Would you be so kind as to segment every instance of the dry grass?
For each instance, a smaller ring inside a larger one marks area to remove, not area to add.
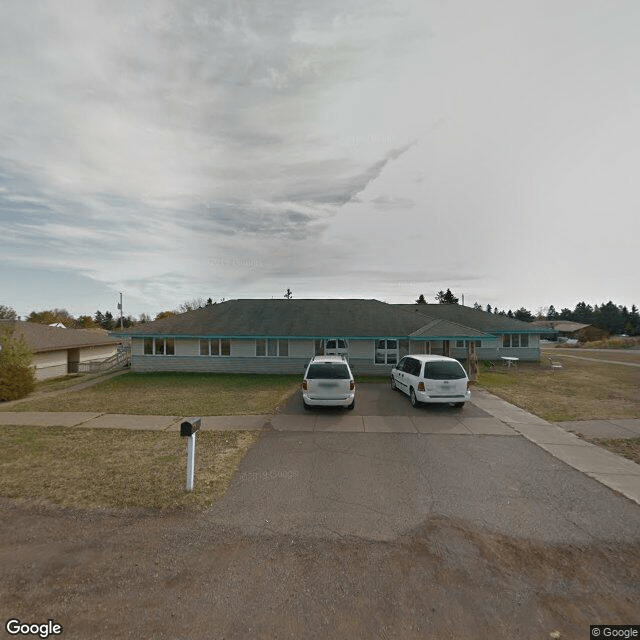
[[[640,364],[640,350],[631,350],[623,352],[617,351],[597,351],[584,349],[570,348],[556,348],[549,350],[543,350],[542,360],[549,357],[556,359],[566,357],[570,363],[572,357],[587,358],[591,358],[601,360],[616,361]]]
[[[164,373],[127,373],[82,390],[71,390],[52,397],[27,399],[6,409],[14,411],[83,411],[109,413],[152,415],[254,415],[271,413],[299,387],[301,376],[162,372]]]
[[[617,454],[625,457],[639,464],[640,464],[640,438],[633,438],[631,439],[590,439],[590,441],[611,451]]]
[[[230,432],[202,431],[197,434],[195,487],[193,492],[186,493],[186,441],[175,432],[141,431],[47,427],[2,426],[0,430],[0,495],[11,498],[46,500],[65,506],[91,507],[172,509],[179,508],[203,509],[224,494],[237,467],[247,450],[259,438],[259,432],[237,431]]]
[[[519,369],[504,369],[497,365],[491,371],[481,367],[478,383],[489,391],[522,408],[550,421],[622,418],[640,418],[640,368],[559,357],[554,358],[564,363],[564,369],[552,371],[545,357],[541,363],[521,363]]]

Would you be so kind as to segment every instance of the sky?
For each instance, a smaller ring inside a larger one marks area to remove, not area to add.
[[[125,315],[154,314],[195,298],[281,298],[288,287],[296,298],[374,298],[394,303],[412,303],[421,293],[432,303],[437,292],[449,288],[466,303],[509,309],[573,308],[577,302],[640,305],[640,4],[635,0],[482,0],[270,0],[181,1],[8,0],[0,4],[0,302],[24,316],[34,310],[64,308],[74,315],[114,312],[122,291]]]

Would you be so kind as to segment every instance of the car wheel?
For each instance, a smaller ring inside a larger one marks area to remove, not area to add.
[[[418,407],[420,403],[417,399],[415,392],[413,388],[411,388],[410,391],[410,401],[412,406],[414,407]]]
[[[393,376],[391,376],[391,389],[395,391],[397,390],[397,386],[395,380]]]
[[[307,404],[306,401],[303,400],[303,406],[305,410],[309,410],[311,409],[311,405]]]
[[[355,399],[354,399],[351,404],[347,406],[348,411],[349,410],[353,410],[355,406]]]
[[[464,407],[465,403],[466,402],[457,402],[459,403],[454,403],[454,407],[459,408],[460,408]]]

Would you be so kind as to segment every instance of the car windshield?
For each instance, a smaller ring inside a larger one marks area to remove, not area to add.
[[[443,380],[452,380],[465,378],[466,376],[465,372],[461,365],[458,362],[443,361],[439,362],[425,363],[425,369],[424,378],[428,379]]]
[[[309,379],[350,379],[349,371],[346,365],[338,363],[316,363],[309,366],[306,378]]]

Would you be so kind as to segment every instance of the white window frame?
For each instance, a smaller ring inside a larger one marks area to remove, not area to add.
[[[396,338],[376,338],[374,346],[374,364],[379,365],[397,364],[399,361],[399,352],[400,340]],[[388,341],[392,341],[396,343],[395,348],[388,348]],[[378,362],[378,357],[380,354],[384,354],[384,362]],[[378,345],[380,341],[384,341],[385,345],[384,349],[379,348]],[[391,363],[389,360],[389,355],[396,356]]]
[[[289,357],[289,339],[262,338],[264,339],[255,339],[255,357]],[[264,353],[258,354],[258,342],[264,342]],[[286,351],[286,354],[281,352]]]
[[[157,337],[148,337],[143,339],[143,355],[163,356],[174,357],[175,355],[175,337],[165,337],[161,338]],[[145,343],[147,340],[151,340],[152,353],[146,353],[146,347]],[[167,344],[169,340],[172,344],[172,353],[167,353]],[[162,349],[160,352],[157,348],[157,344],[162,344]]]
[[[200,339],[199,344],[199,350],[200,356],[205,357],[230,357],[230,350],[231,342],[229,338],[218,338],[214,339]],[[222,351],[222,346],[223,342],[229,342],[229,353],[223,354]],[[202,344],[204,341],[207,345],[207,353],[205,354],[202,353]],[[217,353],[211,353],[216,350],[211,348],[214,344],[217,348]]]

